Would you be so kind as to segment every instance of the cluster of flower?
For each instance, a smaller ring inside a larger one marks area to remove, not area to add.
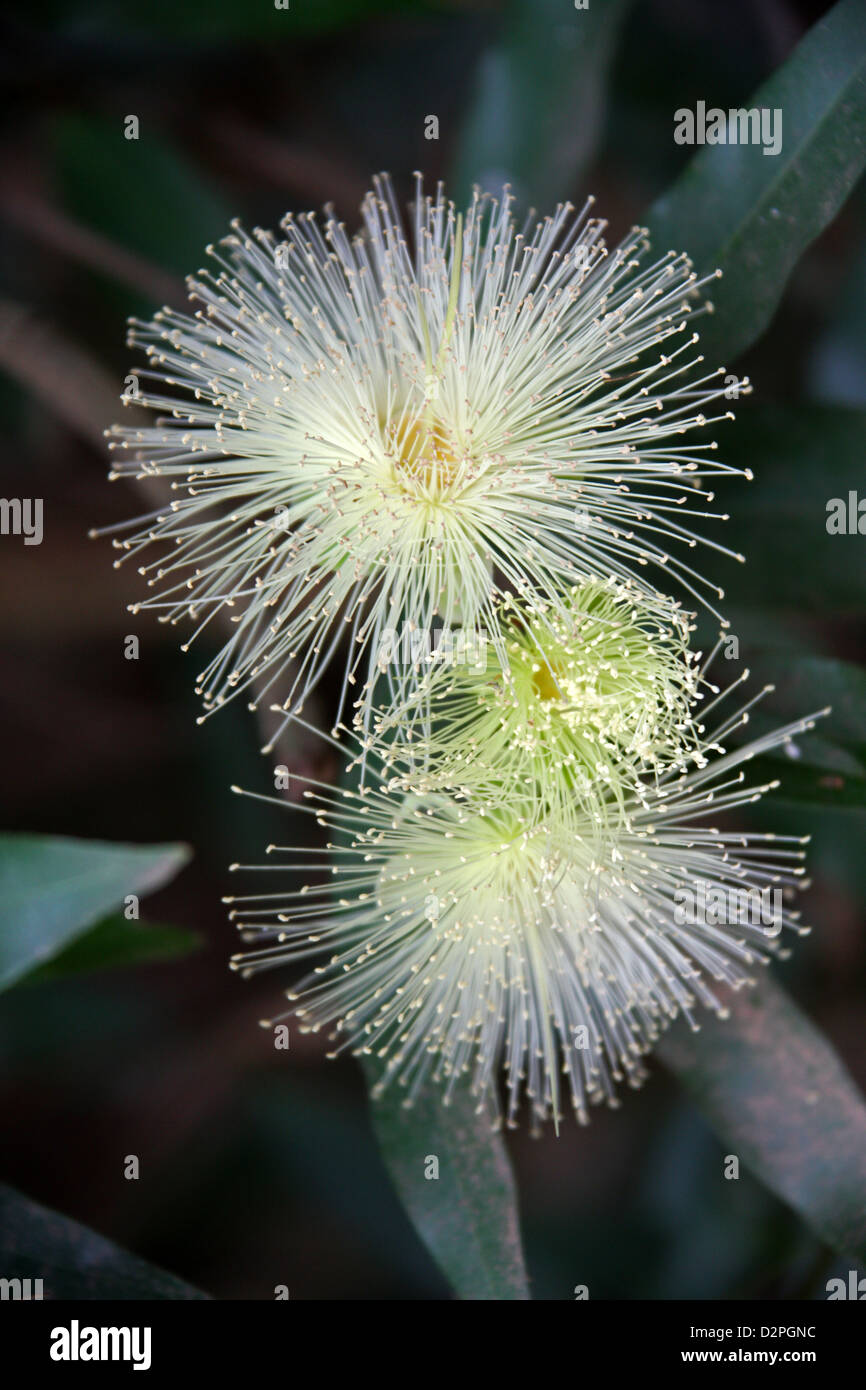
[[[340,785],[309,781],[303,805],[330,832],[325,847],[279,851],[297,888],[229,900],[249,950],[232,962],[246,972],[327,953],[328,960],[288,996],[304,1027],[329,1029],[337,1045],[382,1058],[381,1083],[402,1082],[408,1102],[429,1078],[450,1091],[463,1078],[499,1114],[499,1070],[505,1070],[505,1115],[513,1122],[525,1094],[534,1118],[558,1117],[569,1094],[578,1117],[643,1074],[641,1058],[668,1020],[701,1004],[723,1013],[712,982],[738,986],[779,942],[760,922],[683,919],[675,905],[696,879],[717,889],[793,889],[802,879],[803,840],[717,828],[714,817],[760,797],[773,782],[749,785],[743,764],[812,726],[809,718],[732,749],[754,701],[729,711],[700,654],[691,653],[692,597],[711,614],[722,595],[689,564],[695,518],[716,518],[705,480],[726,473],[704,431],[725,417],[723,370],[705,372],[690,321],[707,307],[689,260],[671,252],[647,264],[647,233],[637,228],[611,252],[589,203],[517,229],[509,200],[476,195],[463,218],[443,196],[418,193],[408,233],[384,178],[363,204],[364,230],[353,240],[333,217],[287,216],[282,241],[238,228],[213,253],[219,269],[191,282],[195,316],[166,310],[131,332],[150,358],[149,388],[135,399],[162,415],[150,428],[114,429],[115,474],[168,477],[177,497],[116,544],[127,559],[162,541],[159,559],[141,567],[157,594],[141,606],[212,629],[230,616],[229,637],[198,680],[208,713],[245,689],[256,704],[270,693],[284,719],[305,725],[303,701],[337,651],[348,648],[339,714],[329,740],[345,760]],[[484,631],[488,659],[390,665],[376,656],[402,621],[422,631]],[[680,601],[656,588],[661,573]],[[782,926],[803,930],[786,907]]]

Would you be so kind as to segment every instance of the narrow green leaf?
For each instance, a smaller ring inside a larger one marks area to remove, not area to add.
[[[866,612],[866,566],[863,555],[864,537],[857,532],[857,503],[863,492],[863,461],[866,456],[866,411],[814,405],[786,408],[747,404],[723,442],[725,463],[755,471],[754,483],[737,485],[725,491],[725,505],[732,512],[725,541],[746,555],[745,565],[720,564],[719,577],[726,591],[725,609],[738,605],[748,610],[756,603],[797,613],[804,610],[818,615]],[[828,529],[840,507],[845,509],[846,529],[843,535]],[[847,533],[848,514],[853,515],[854,533]]]
[[[593,156],[602,124],[607,77],[619,30],[630,0],[605,0],[580,11],[560,0],[510,0],[501,41],[482,58],[475,94],[458,145],[454,170],[454,194],[458,202],[467,201],[476,182],[489,191],[500,191],[504,182],[511,182],[519,204],[530,202],[547,211],[574,191]]]
[[[660,1059],[684,1083],[730,1153],[739,1157],[766,1186],[793,1208],[822,1240],[843,1254],[866,1260],[866,1102],[828,1042],[775,982],[766,974],[754,988],[730,997],[731,1019],[722,1021],[710,1016],[694,1034],[681,1019],[658,1044]]]
[[[750,726],[756,736],[805,715],[829,708],[829,714],[818,723],[816,733],[750,761],[748,775],[755,783],[780,781],[774,799],[841,809],[866,808],[866,671],[852,664],[812,654],[792,652],[782,644],[764,643],[755,651],[746,646],[740,653],[753,678],[773,688],[751,713]]]
[[[827,404],[840,404],[863,409],[866,405],[866,235],[866,188],[862,182],[852,197],[856,219],[853,230],[859,244],[841,279],[832,291],[824,314],[809,345],[808,381],[811,396]]]
[[[374,1130],[398,1193],[417,1231],[462,1300],[527,1300],[530,1296],[521,1248],[515,1184],[504,1142],[485,1115],[476,1113],[477,1103],[464,1087],[456,1090],[448,1107],[432,1085],[423,1091],[410,1109],[402,1105],[403,1093],[395,1086],[371,1102]],[[371,1086],[379,1071],[370,1061],[364,1065]],[[425,1176],[432,1159],[438,1160],[438,1179]]]
[[[46,1300],[206,1300],[207,1295],[122,1249],[76,1221],[37,1204],[10,1188],[0,1185],[0,1268],[7,1279],[39,1279],[43,1280],[42,1297]]]
[[[26,977],[27,984],[106,969],[175,959],[199,948],[202,943],[201,935],[189,929],[170,925],[127,920],[122,914],[115,914],[99,923],[74,941],[52,960],[32,971]]]
[[[704,318],[701,329],[702,348],[711,365],[738,355],[761,335],[774,313],[790,273],[804,250],[833,219],[866,165],[866,7],[861,0],[842,0],[806,34],[792,55],[744,106],[782,111],[782,149],[777,155],[767,155],[760,144],[707,145],[693,158],[682,175],[651,209],[648,224],[657,250],[687,250],[702,275],[720,267],[724,278],[713,288],[714,316]]]
[[[746,649],[746,660],[757,677],[776,683],[771,698],[772,710],[787,720],[824,706],[831,706],[831,715],[820,727],[819,738],[810,736],[803,746],[803,756],[819,751],[822,746],[821,739],[856,749],[866,744],[866,670],[852,663],[813,654],[786,656],[783,648],[769,646],[754,653]]]
[[[789,760],[782,756],[767,755],[755,759],[748,764],[749,777],[755,784],[772,782],[778,779],[780,784],[773,792],[774,801],[794,802],[839,809],[866,809],[866,777],[861,769],[818,766],[804,757],[802,762]]]
[[[56,119],[51,132],[55,167],[66,210],[87,227],[103,234],[125,250],[146,258],[162,269],[184,276],[202,264],[205,245],[229,233],[231,212],[203,175],[166,141],[159,130],[142,121],[138,139],[125,139],[123,119],[119,114],[110,119],[66,114]],[[113,267],[106,263],[106,274],[111,275]]]
[[[416,1230],[460,1298],[470,1300],[522,1300],[530,1298],[521,1245],[516,1189],[506,1146],[486,1115],[477,1113],[477,1102],[464,1087],[456,1087],[449,1105],[444,1105],[441,1088],[429,1081],[409,1108],[404,1103],[406,1092],[395,1082],[370,1103],[373,1128],[394,1186]],[[381,1074],[381,1062],[371,1056],[360,1059],[371,1092]],[[344,791],[356,793],[360,778],[360,767],[345,769],[341,783]],[[439,1179],[424,1176],[428,1158],[438,1160]]]
[[[13,834],[0,836],[0,988],[6,987],[66,949],[74,939],[119,906],[128,895],[142,896],[167,883],[187,860],[190,852],[182,845],[137,846],[71,839]]]

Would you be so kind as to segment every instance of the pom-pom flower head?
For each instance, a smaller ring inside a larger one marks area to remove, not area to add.
[[[483,647],[479,661],[476,652],[433,660],[414,697],[374,711],[373,739],[410,786],[487,788],[495,798],[518,788],[521,794],[559,795],[563,804],[605,816],[630,795],[642,796],[645,776],[685,767],[700,754],[700,727],[694,723],[692,708],[702,695],[697,655],[688,649],[693,617],[659,594],[654,599],[614,581],[586,581],[558,597],[556,605],[516,601],[508,594],[497,609],[497,627],[503,638],[505,664],[496,648]],[[396,740],[387,754],[384,745],[388,739]]]
[[[154,593],[137,606],[216,634],[220,616],[231,620],[231,635],[198,679],[207,711],[251,684],[294,714],[345,637],[350,643],[345,675],[367,692],[382,633],[405,617],[426,630],[438,624],[484,628],[505,660],[496,596],[511,592],[557,609],[561,594],[581,578],[614,578],[648,589],[648,571],[656,563],[708,603],[716,592],[689,565],[693,518],[708,516],[704,478],[728,470],[712,458],[715,442],[688,442],[688,435],[731,413],[706,414],[723,393],[720,371],[705,372],[687,321],[700,304],[697,278],[687,258],[670,251],[646,264],[647,234],[637,228],[611,253],[603,243],[602,223],[567,206],[519,232],[506,190],[500,202],[476,193],[464,217],[443,197],[418,194],[411,237],[403,228],[389,184],[383,178],[363,204],[363,232],[353,240],[333,217],[287,216],[279,245],[269,233],[236,230],[211,251],[217,266],[189,282],[195,316],[164,308],[150,323],[133,323],[131,339],[150,359],[133,403],[158,412],[151,426],[111,430],[115,476],[161,476],[175,497],[115,544],[140,567]]]
[[[693,1024],[696,1004],[724,1013],[712,981],[739,987],[778,945],[782,927],[802,930],[781,897],[802,879],[803,840],[707,826],[707,818],[759,799],[775,782],[748,787],[741,764],[811,728],[812,720],[802,720],[735,751],[723,751],[722,739],[748,721],[748,706],[717,728],[690,772],[671,771],[626,803],[623,816],[565,813],[561,799],[515,793],[485,804],[457,790],[419,795],[382,774],[354,792],[310,784],[306,804],[333,837],[322,852],[331,858],[331,871],[309,880],[310,851],[270,847],[301,875],[298,888],[227,900],[245,941],[261,944],[232,963],[246,973],[327,952],[330,960],[289,995],[304,1028],[330,1028],[338,1046],[383,1059],[383,1085],[397,1079],[411,1100],[428,1079],[444,1084],[446,1097],[461,1077],[469,1076],[480,1103],[496,1109],[499,1065],[505,1066],[508,1121],[515,1121],[524,1089],[536,1120],[561,1116],[563,1071],[576,1113],[584,1121],[592,1101],[614,1101],[617,1081],[640,1082],[642,1057],[668,1021],[682,1011]],[[765,916],[762,895],[769,890],[779,899]]]

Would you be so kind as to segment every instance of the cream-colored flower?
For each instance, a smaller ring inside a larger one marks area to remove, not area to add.
[[[256,948],[233,959],[244,974],[318,956],[325,961],[288,996],[305,1029],[329,1029],[336,1047],[382,1058],[385,1085],[396,1079],[410,1099],[431,1079],[449,1092],[461,1076],[469,1076],[480,1103],[498,1109],[498,1077],[504,1067],[507,1119],[515,1121],[524,1091],[535,1120],[560,1116],[566,1090],[581,1121],[594,1101],[614,1102],[616,1082],[642,1079],[641,1056],[678,1012],[693,1021],[698,1004],[724,1013],[713,984],[742,985],[778,946],[783,927],[803,931],[786,898],[801,881],[804,839],[716,828],[716,818],[756,800],[777,782],[747,782],[747,762],[813,727],[808,718],[733,750],[723,751],[730,735],[748,721],[748,706],[724,721],[703,744],[703,755],[689,771],[669,770],[611,817],[565,811],[561,800],[538,790],[481,801],[454,789],[419,794],[367,769],[368,784],[350,792],[312,783],[305,804],[329,834],[321,850],[272,848],[275,869],[290,868],[297,887],[227,900],[244,940]],[[762,911],[766,892],[775,895],[769,917]]]
[[[132,328],[131,339],[149,358],[132,403],[155,412],[152,425],[110,430],[115,476],[158,476],[168,481],[174,499],[115,538],[121,558],[136,562],[152,593],[138,604],[172,623],[186,620],[223,644],[197,680],[206,711],[252,685],[292,715],[344,642],[346,681],[361,684],[366,718],[382,634],[405,618],[419,627],[483,627],[505,661],[499,599],[509,592],[555,611],[574,582],[612,577],[649,592],[654,564],[707,602],[718,593],[690,565],[694,519],[711,515],[704,480],[726,470],[695,432],[727,415],[719,370],[705,370],[688,320],[700,303],[696,276],[687,258],[670,251],[649,258],[646,233],[637,228],[612,252],[602,240],[603,224],[565,204],[544,220],[517,229],[507,189],[499,202],[477,193],[464,216],[444,198],[418,192],[411,232],[404,229],[389,182],[383,177],[363,205],[363,231],[353,239],[334,217],[287,216],[283,241],[238,227],[210,252],[216,267],[189,282],[195,316],[166,309]]]
[[[701,730],[692,709],[703,696],[698,655],[688,650],[693,616],[659,594],[652,598],[616,581],[587,581],[558,596],[555,604],[503,600],[495,614],[504,650],[485,644],[453,657],[440,646],[411,698],[376,709],[366,746],[379,749],[393,769],[396,783],[427,790],[458,787],[498,799],[505,795],[558,797],[564,810],[605,817],[632,797],[643,798],[645,781],[673,768],[684,770],[701,755]]]

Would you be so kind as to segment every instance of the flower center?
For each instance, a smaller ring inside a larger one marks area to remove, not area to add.
[[[546,662],[537,664],[533,669],[532,684],[535,693],[541,701],[562,700],[563,696],[561,685],[562,670],[557,666],[550,667]]]
[[[439,422],[426,420],[422,418],[390,426],[389,431],[398,479],[405,486],[414,486],[440,495],[453,485],[460,471],[461,460],[453,440]]]

